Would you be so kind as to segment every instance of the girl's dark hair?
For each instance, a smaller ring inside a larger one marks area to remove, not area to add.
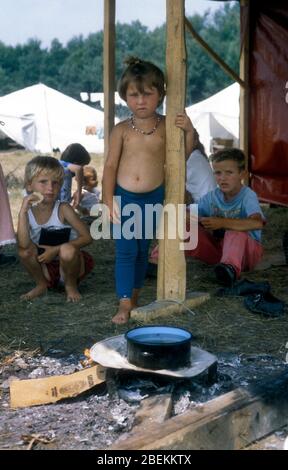
[[[90,163],[91,159],[91,158],[88,152],[81,144],[77,143],[72,143],[65,149],[61,156],[60,160],[62,160],[66,162],[72,163],[80,165],[86,165]]]
[[[200,140],[198,131],[194,128],[194,143],[193,150],[199,150],[206,159],[208,160],[208,157],[205,151],[204,145],[202,144]]]
[[[118,91],[121,98],[125,101],[127,101],[126,97],[128,85],[132,82],[136,85],[137,89],[140,93],[144,93],[144,86],[154,87],[158,90],[160,97],[159,101],[159,105],[162,103],[165,95],[165,78],[163,72],[156,66],[152,63],[147,61],[142,60],[136,57],[130,57],[125,60],[127,67],[124,71],[118,83]]]

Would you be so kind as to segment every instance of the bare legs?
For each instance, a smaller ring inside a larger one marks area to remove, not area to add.
[[[80,300],[81,296],[77,286],[77,279],[84,274],[84,262],[83,257],[79,250],[69,243],[61,245],[59,253],[60,265],[60,273],[64,281],[66,294],[68,302],[76,302]],[[27,249],[19,249],[19,255],[24,266],[35,282],[36,286],[32,290],[21,296],[21,300],[31,300],[42,295],[46,292],[50,279],[49,273],[45,264],[40,264],[37,259],[38,255],[36,246],[31,244],[31,246]]]
[[[112,319],[112,322],[116,324],[123,324],[127,323],[130,317],[130,313],[133,308],[137,307],[138,303],[138,298],[140,291],[140,289],[133,289],[131,300],[130,298],[124,298],[120,299],[119,306],[118,310],[116,314]]]
[[[23,300],[32,300],[32,299],[40,296],[45,293],[47,289],[48,281],[44,274],[40,263],[38,262],[37,257],[38,255],[36,246],[32,245],[27,249],[19,249],[18,253],[22,263],[37,285],[30,291],[20,297]]]
[[[67,302],[78,302],[82,296],[78,290],[77,278],[84,274],[84,262],[83,257],[79,250],[72,245],[68,243],[61,245],[59,254],[60,260],[60,272],[63,277],[64,281],[67,298]]]

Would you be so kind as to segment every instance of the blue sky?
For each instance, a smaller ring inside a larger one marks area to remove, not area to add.
[[[103,29],[103,6],[104,0],[0,0],[0,41],[7,45],[23,44],[30,38],[37,38],[41,40],[43,47],[49,47],[52,39],[56,37],[64,44],[73,37],[81,34],[85,37],[89,34]],[[166,0],[116,0],[116,20],[122,23],[131,23],[131,21],[139,19],[141,23],[152,29],[165,23],[166,7]],[[209,9],[213,12],[225,3],[221,1],[209,0],[186,0],[185,7],[187,16],[197,13],[202,14]]]

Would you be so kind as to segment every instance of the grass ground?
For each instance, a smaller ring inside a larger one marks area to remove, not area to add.
[[[20,295],[32,288],[32,281],[20,265],[0,268],[0,355],[20,349],[32,349],[39,348],[44,352],[52,347],[61,351],[65,355],[72,352],[81,354],[85,349],[101,339],[120,334],[132,327],[142,323],[132,320],[129,325],[117,326],[111,323],[117,304],[114,286],[114,246],[111,240],[93,241],[88,250],[95,259],[95,270],[81,283],[82,300],[77,304],[67,304],[63,292],[49,291],[47,295],[30,302],[18,300]],[[208,291],[211,295],[211,299],[195,309],[195,314],[188,313],[173,315],[161,320],[162,324],[177,325],[189,329],[193,334],[197,345],[216,354],[222,351],[237,353],[270,354],[285,360],[287,351],[285,347],[288,340],[287,315],[278,319],[267,319],[246,310],[241,297],[221,298],[214,295],[217,289],[212,268],[196,260],[187,262],[187,291]],[[0,160],[4,173],[8,177],[10,202],[16,228],[17,215],[21,202],[22,183],[25,163],[33,156],[26,152],[0,153]],[[288,228],[288,212],[286,208],[270,208],[264,207],[268,222],[263,234],[264,245],[267,253],[273,255],[281,251],[282,232]],[[245,275],[248,279],[258,281],[268,280],[272,287],[272,292],[288,304],[287,273],[287,265],[275,266],[268,263],[267,268]],[[156,299],[156,280],[147,280],[140,301],[142,306]],[[101,180],[103,165],[103,156],[92,155],[92,163],[98,171]],[[15,247],[11,246],[7,252],[15,252]]]

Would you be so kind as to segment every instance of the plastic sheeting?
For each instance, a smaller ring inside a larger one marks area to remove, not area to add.
[[[250,26],[251,41],[250,58],[250,160],[251,186],[256,192],[261,201],[288,206],[288,4],[282,0],[262,0],[257,2],[251,1]]]

